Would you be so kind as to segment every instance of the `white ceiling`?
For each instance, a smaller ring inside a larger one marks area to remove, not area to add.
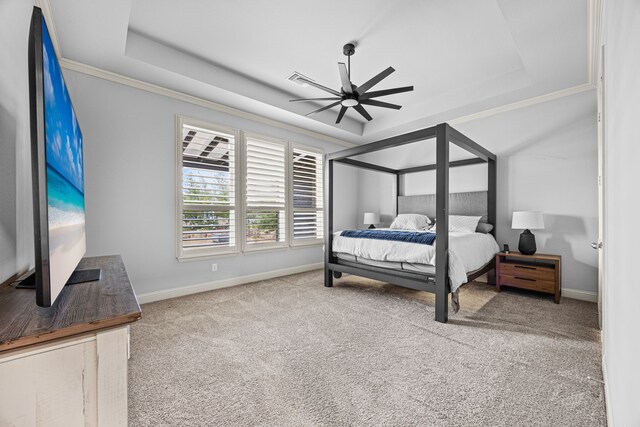
[[[49,0],[61,55],[65,58],[199,97],[354,143],[366,142],[446,121],[485,110],[589,83],[589,0],[393,0],[326,0],[321,2],[282,0],[268,2],[244,0],[226,1],[196,0],[98,0],[79,2],[75,0]],[[298,71],[323,85],[338,89],[340,85],[337,63],[346,61],[341,46],[353,41],[357,46],[352,62],[352,80],[359,85],[390,65],[397,70],[376,86],[376,90],[413,84],[415,91],[377,99],[402,105],[399,111],[366,106],[374,120],[368,123],[351,108],[339,126],[334,124],[339,107],[308,117],[303,115],[324,104],[287,102],[291,98],[322,97],[328,94],[312,87],[303,87],[286,79],[291,72]]]

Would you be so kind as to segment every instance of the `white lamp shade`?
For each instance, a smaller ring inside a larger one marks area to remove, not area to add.
[[[544,229],[543,215],[541,212],[519,211],[514,211],[512,218],[512,229]]]
[[[363,223],[366,224],[378,224],[380,221],[379,214],[377,213],[364,213],[364,219]]]

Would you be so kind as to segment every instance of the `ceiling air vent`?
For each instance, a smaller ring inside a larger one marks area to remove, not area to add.
[[[304,82],[304,79],[311,81],[315,81],[314,80],[296,71],[293,71],[287,78],[287,79],[296,83],[304,87],[308,87],[308,84]]]

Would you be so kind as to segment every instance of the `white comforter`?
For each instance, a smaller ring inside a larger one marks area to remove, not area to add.
[[[333,251],[337,253],[345,253],[372,260],[410,263],[431,265],[435,266],[436,244],[430,245],[393,241],[344,237],[340,236],[340,231],[335,233],[332,246]],[[465,233],[449,232],[449,272],[451,291],[455,292],[462,284],[467,282],[467,273],[481,268],[492,259],[499,250],[499,246],[492,235],[480,233]]]

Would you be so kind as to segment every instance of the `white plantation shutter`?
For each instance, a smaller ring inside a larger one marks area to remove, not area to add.
[[[316,243],[323,238],[323,156],[319,153],[300,148],[294,145],[292,151],[292,205],[293,209],[292,220],[293,239],[292,244]]]
[[[232,132],[224,132],[212,129],[206,129],[181,123],[181,164],[180,185],[181,195],[180,214],[181,218],[180,237],[180,256],[195,256],[236,251],[236,202],[235,191],[236,181],[235,138]]]
[[[286,245],[287,240],[286,231],[286,189],[285,174],[286,145],[281,142],[268,141],[248,136],[246,140],[246,184],[245,241],[248,249],[260,247],[281,246]]]
[[[177,137],[177,196],[178,203],[177,250],[178,258],[201,258],[224,254],[303,245],[321,244],[323,240],[323,155],[315,148],[299,146],[295,143],[254,135],[178,116]]]

